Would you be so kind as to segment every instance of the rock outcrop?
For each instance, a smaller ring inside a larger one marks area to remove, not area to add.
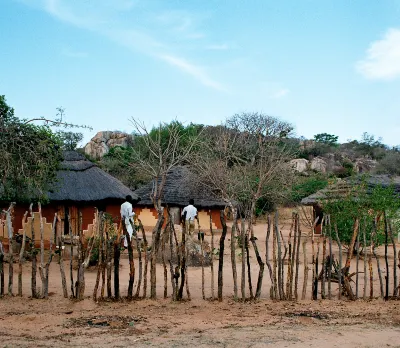
[[[327,172],[327,164],[326,160],[320,157],[316,157],[311,160],[310,169],[316,171],[316,172],[325,173]]]
[[[96,134],[91,140],[91,141],[86,144],[84,148],[84,152],[92,158],[96,159],[100,159],[109,152],[110,148],[117,146],[127,147],[133,140],[132,135],[126,133],[115,131],[101,131]]]
[[[366,158],[357,158],[354,163],[354,171],[357,173],[368,173],[374,170],[378,164],[379,163],[375,160],[370,159]]]
[[[294,170],[300,173],[306,173],[309,168],[309,161],[306,159],[301,158],[297,159],[294,159],[290,161],[290,164]]]

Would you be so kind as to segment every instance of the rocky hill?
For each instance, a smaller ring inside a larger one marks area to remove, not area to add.
[[[123,132],[115,131],[100,131],[85,145],[84,150],[85,154],[89,156],[94,159],[99,160],[105,155],[109,152],[110,148],[118,146],[126,147],[133,144],[133,139],[132,135]]]

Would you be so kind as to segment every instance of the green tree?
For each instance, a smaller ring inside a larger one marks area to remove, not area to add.
[[[341,241],[344,245],[349,245],[353,231],[355,219],[358,218],[361,225],[361,229],[365,229],[368,243],[369,246],[372,231],[374,230],[375,217],[382,217],[382,213],[385,212],[389,219],[394,219],[397,215],[400,208],[400,200],[395,191],[393,186],[386,187],[378,185],[371,189],[367,185],[367,178],[362,182],[355,185],[346,196],[338,197],[331,195],[323,204],[323,211],[331,216],[331,222],[337,225],[339,237]],[[373,243],[380,245],[384,240],[384,233],[383,226],[377,225],[376,237]]]
[[[315,135],[314,134],[314,139],[316,142],[324,144],[330,146],[334,146],[334,147],[338,146],[338,136],[326,133],[320,133]]]
[[[84,134],[75,132],[67,131],[57,131],[56,134],[62,142],[62,146],[63,150],[71,151],[76,149],[78,145],[82,140],[83,139],[83,135]]]
[[[39,126],[32,124],[26,120],[21,120],[14,116],[14,109],[7,104],[4,96],[0,96],[0,200],[5,201],[20,201],[36,199],[43,199],[48,191],[55,179],[58,166],[62,158],[62,145],[58,136],[54,134],[48,126]]]

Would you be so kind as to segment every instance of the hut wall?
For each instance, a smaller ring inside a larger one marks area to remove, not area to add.
[[[133,209],[137,215],[142,222],[143,226],[149,228],[153,228],[157,221],[157,213],[154,207],[137,207]],[[209,211],[204,209],[200,209],[198,213],[200,222],[201,229],[207,230],[209,229],[210,221],[210,215]],[[217,230],[218,229],[223,229],[220,220],[220,214],[219,210],[211,210],[211,213],[213,225],[213,229]],[[181,209],[178,207],[173,207],[175,215],[179,212],[180,215]],[[167,212],[164,208],[164,215],[166,216]]]

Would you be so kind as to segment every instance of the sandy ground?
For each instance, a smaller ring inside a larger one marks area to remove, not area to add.
[[[201,268],[189,268],[189,282],[192,300],[178,303],[162,299],[163,287],[162,266],[158,267],[157,301],[146,300],[114,302],[108,301],[96,303],[90,298],[94,285],[96,272],[88,270],[85,274],[86,280],[86,299],[80,302],[64,299],[62,295],[59,265],[53,261],[50,272],[50,298],[46,300],[30,299],[30,263],[25,264],[23,282],[24,298],[6,296],[0,299],[0,347],[48,347],[52,346],[69,347],[183,346],[254,347],[400,347],[400,301],[384,302],[380,300],[350,302],[337,300],[337,284],[332,285],[333,300],[310,301],[311,282],[308,283],[307,299],[299,302],[274,302],[269,299],[270,280],[266,268],[261,301],[241,303],[233,300],[233,285],[230,258],[230,239],[227,235],[225,251],[224,278],[224,302],[201,300]],[[125,254],[120,271],[121,294],[125,295],[127,291],[129,265]],[[261,254],[265,256],[265,225],[259,224],[254,228]],[[255,288],[258,271],[255,256],[251,251],[253,287]],[[210,271],[206,268],[206,298],[211,298]],[[374,294],[379,296],[379,283],[375,271]],[[359,295],[363,293],[363,274],[359,280]],[[299,289],[303,282],[303,262],[301,262]],[[311,262],[311,245],[308,249],[308,261]],[[16,273],[13,291],[16,292]],[[283,228],[285,237],[288,233],[287,228]],[[363,269],[363,259],[358,266]],[[238,274],[241,266],[238,259]],[[393,255],[389,265],[393,265]],[[356,267],[353,260],[352,271]],[[216,248],[219,239],[216,235]],[[42,285],[38,277],[38,286]]]

